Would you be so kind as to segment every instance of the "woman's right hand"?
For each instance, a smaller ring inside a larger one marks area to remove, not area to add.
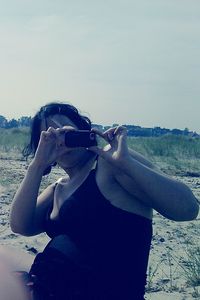
[[[47,131],[42,131],[40,137],[40,138],[33,162],[43,168],[45,168],[44,169],[48,167],[57,160],[58,157],[69,151],[69,149],[65,145],[64,139],[64,135],[67,130],[72,130],[72,128],[66,128],[69,126],[65,126],[65,127],[56,129],[52,127],[49,127]]]

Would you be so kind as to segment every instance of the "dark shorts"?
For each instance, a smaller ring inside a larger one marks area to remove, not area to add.
[[[54,238],[46,247],[43,252],[38,254],[35,259],[28,276],[27,282],[28,280],[30,287],[30,294],[33,300],[113,300],[144,300],[143,292],[139,291],[136,286],[127,285],[128,278],[126,273],[117,271],[115,275],[114,271],[109,273],[107,267],[103,272],[95,271],[73,243],[67,236],[62,235]]]
[[[49,243],[42,253],[39,253],[36,257],[29,273],[33,281],[33,291],[34,299],[39,300],[91,300],[99,299],[99,293],[95,294],[97,291],[94,274],[90,266],[88,266],[79,252],[67,236],[58,236]]]

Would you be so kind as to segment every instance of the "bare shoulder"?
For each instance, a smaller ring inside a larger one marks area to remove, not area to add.
[[[116,184],[115,173],[116,175],[116,168],[113,167],[110,163],[103,159],[104,158],[99,157],[97,162],[96,173],[96,180],[97,182],[102,184],[105,188],[108,187],[108,189],[112,186]]]
[[[38,197],[37,202],[37,206],[42,204],[45,203],[49,203],[51,205],[52,202],[54,198],[54,194],[57,187],[59,183],[59,180],[56,181],[52,183],[42,190]]]
[[[61,177],[57,180],[49,185],[42,191],[41,195],[43,194],[47,195],[47,194],[49,195],[53,193],[54,193],[55,189],[59,187],[64,186],[69,182],[69,178],[67,176],[65,177]]]
[[[99,189],[103,195],[112,205],[124,210],[143,216],[149,219],[153,218],[152,217],[152,209],[149,205],[145,204],[144,200],[146,196],[139,188],[137,184],[132,181],[127,175],[122,174],[118,174],[119,180],[116,179],[116,169],[114,168],[108,163],[104,160],[100,158],[98,161],[98,166],[96,174],[96,181]],[[129,189],[130,184],[133,191],[134,189],[134,193],[130,194]]]

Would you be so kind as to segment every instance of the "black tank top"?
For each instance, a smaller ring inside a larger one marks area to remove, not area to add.
[[[144,295],[146,280],[146,272],[152,235],[152,221],[146,218],[113,206],[101,193],[96,183],[95,170],[92,170],[87,178],[79,188],[74,193],[70,198],[65,201],[60,210],[58,220],[52,220],[47,217],[46,226],[46,232],[51,238],[63,234],[68,235],[84,256],[89,265],[92,267],[102,288],[107,291],[108,299],[139,300],[144,299]]]

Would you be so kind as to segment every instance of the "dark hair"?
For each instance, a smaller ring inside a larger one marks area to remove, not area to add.
[[[45,105],[40,108],[40,109],[31,120],[30,141],[27,146],[23,149],[22,153],[24,157],[28,158],[31,154],[33,158],[34,156],[39,142],[41,130],[41,124],[42,120],[44,120],[48,117],[57,114],[63,115],[67,117],[81,130],[90,130],[91,128],[91,122],[89,118],[80,114],[77,108],[76,109],[73,105],[67,104],[60,102],[53,102]],[[45,170],[44,176],[45,175],[51,172],[51,166]]]

